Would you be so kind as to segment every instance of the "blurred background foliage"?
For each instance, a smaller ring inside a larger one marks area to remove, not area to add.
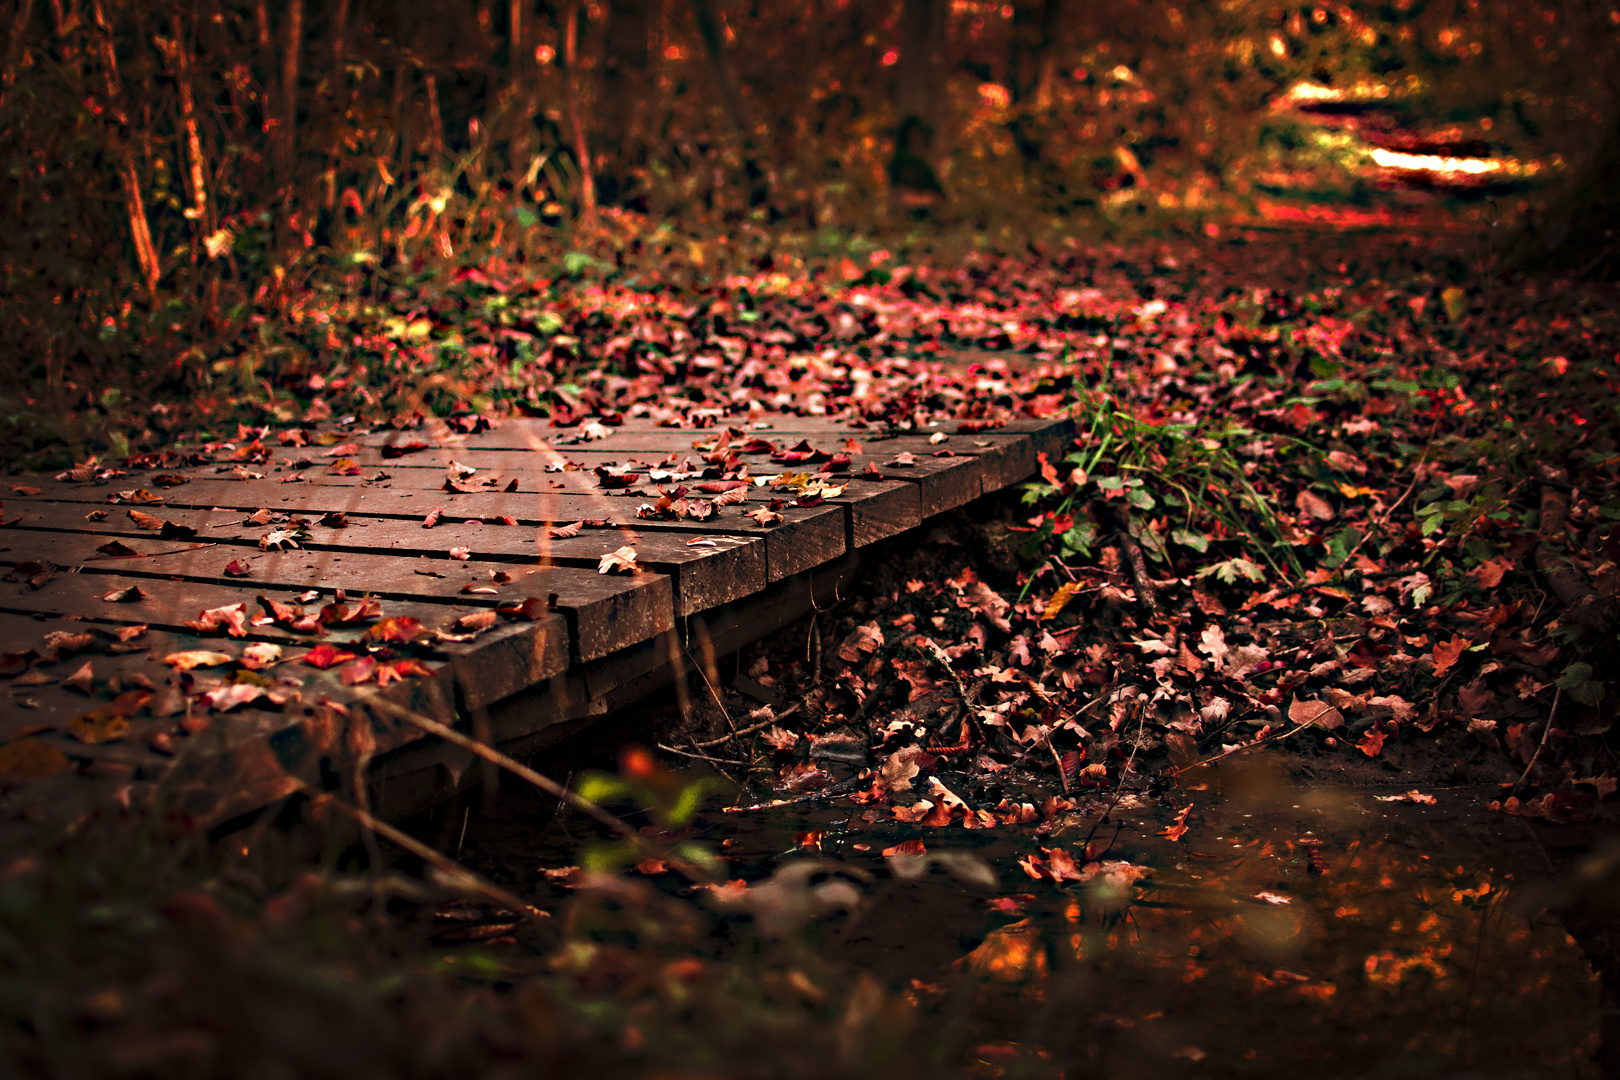
[[[277,329],[310,313],[310,296],[383,304],[397,283],[498,257],[557,267],[557,277],[646,255],[687,267],[797,244],[802,252],[855,236],[969,233],[1003,247],[1050,232],[1145,223],[1189,231],[1251,213],[1265,194],[1300,187],[1365,200],[1365,145],[1303,117],[1297,87],[1329,91],[1338,109],[1376,107],[1399,128],[1421,123],[1457,152],[1507,154],[1575,179],[1614,157],[1616,11],[1601,3],[1446,0],[1281,4],[1260,0],[1115,1],[819,0],[767,5],[718,0],[280,0],[13,0],[0,7],[0,268],[5,296],[0,345],[15,366],[0,399],[7,458],[47,441],[125,449],[104,418],[138,403],[158,436],[176,399],[275,400],[278,380],[329,361],[298,356]],[[1583,185],[1572,178],[1561,195],[1517,190],[1490,214],[1533,221],[1542,249],[1600,235],[1559,211]],[[317,352],[347,348],[334,322]],[[1591,244],[1564,245],[1581,262]]]

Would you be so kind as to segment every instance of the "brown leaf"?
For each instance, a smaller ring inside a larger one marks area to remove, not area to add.
[[[1341,726],[1345,721],[1343,714],[1328,703],[1316,700],[1303,701],[1296,698],[1289,707],[1288,716],[1297,725],[1312,725],[1325,729],[1332,729]]]
[[[598,572],[603,575],[612,572],[634,573],[639,569],[636,559],[636,552],[632,546],[627,545],[621,547],[614,551],[601,556]]]
[[[496,611],[482,611],[461,616],[454,622],[454,628],[459,631],[477,633],[488,629],[495,625],[498,617]]]
[[[138,528],[156,531],[163,529],[166,523],[163,519],[140,510],[130,509],[126,513]]]
[[[203,633],[216,633],[222,631],[233,637],[244,637],[246,632],[247,606],[245,602],[203,610],[196,619],[185,621],[183,625]]]
[[[427,513],[423,520],[422,527],[425,529],[433,528],[438,524],[443,513],[442,507],[435,507]]]
[[[1309,518],[1324,522],[1333,520],[1336,515],[1334,508],[1322,497],[1308,490],[1301,490],[1296,496],[1295,505],[1298,510]]]
[[[64,772],[71,767],[68,758],[57,748],[37,738],[21,738],[0,747],[0,776],[12,780],[25,780],[42,779]]]
[[[228,576],[247,576],[251,574],[251,565],[242,559],[233,559],[224,568],[224,574]]]
[[[87,661],[71,675],[64,679],[62,685],[66,687],[87,695],[92,694],[94,687],[94,678],[93,667],[91,661]]]
[[[471,554],[470,548],[458,546],[450,548],[448,554],[451,559],[462,561],[470,560]]]
[[[112,590],[100,597],[104,602],[119,603],[129,603],[142,601],[148,597],[147,593],[137,586],[131,586]]]
[[[885,849],[881,853],[884,858],[909,856],[913,857],[925,855],[927,850],[923,841],[919,839],[911,839]]]
[[[245,647],[241,656],[242,665],[250,670],[262,670],[278,663],[282,657],[282,646],[273,643],[255,642]]]
[[[231,654],[207,650],[191,650],[171,653],[163,657],[163,662],[181,671],[187,671],[200,667],[208,667],[224,665],[232,662],[234,658]]]

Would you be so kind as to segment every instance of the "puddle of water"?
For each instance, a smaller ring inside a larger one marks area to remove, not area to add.
[[[805,930],[821,956],[901,988],[984,1075],[1213,1076],[1298,1076],[1303,1068],[1333,1076],[1595,1077],[1603,1006],[1600,983],[1576,943],[1554,917],[1526,916],[1514,900],[1527,867],[1521,822],[1477,811],[1477,792],[1439,793],[1435,805],[1379,803],[1372,793],[1299,784],[1263,767],[1233,763],[1159,799],[1126,795],[1098,826],[1099,805],[1082,807],[1046,823],[973,830],[897,823],[889,812],[834,802],[737,815],[708,811],[695,822],[694,838],[728,858],[730,875],[757,885],[773,877],[784,898],[839,880],[839,896],[859,897],[855,913],[822,919]],[[538,880],[540,867],[571,864],[594,834],[577,819],[547,820],[553,806],[507,789],[496,813],[472,814],[464,841],[468,863],[513,885]],[[930,854],[974,855],[966,864],[894,863],[880,852],[919,839]],[[1515,843],[1519,866],[1480,863]],[[986,865],[995,873],[995,887],[974,880]]]

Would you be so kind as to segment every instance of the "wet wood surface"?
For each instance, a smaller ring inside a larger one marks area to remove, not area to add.
[[[444,750],[425,747],[407,713],[479,729],[508,744],[532,743],[548,726],[618,708],[681,671],[695,629],[728,652],[804,614],[822,589],[850,581],[863,549],[1037,472],[1040,453],[1056,459],[1074,436],[1069,421],[957,422],[906,432],[803,416],[694,429],[515,419],[463,431],[435,419],[406,430],[350,428],[243,431],[238,439],[131,461],[0,479],[0,777],[6,815],[37,818],[56,787],[89,776],[127,802],[130,785],[162,780],[170,812],[210,825],[367,762],[390,762],[392,790],[426,798],[461,775]]]

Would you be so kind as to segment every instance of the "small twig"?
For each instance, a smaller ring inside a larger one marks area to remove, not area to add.
[[[1308,727],[1314,726],[1314,722],[1305,722],[1280,735],[1271,735],[1238,745],[1219,754],[1170,770],[1170,775],[1177,776],[1185,772],[1223,759],[1239,752],[1259,746],[1265,743],[1285,739]]]
[[[359,695],[359,700],[372,707],[393,715],[509,771],[551,795],[567,802],[636,845],[642,842],[640,834],[627,823],[606,811],[600,806],[482,742],[471,738],[448,726],[397,705],[374,693]],[[686,860],[665,857],[665,862],[694,881],[709,881],[711,876]]]
[[[186,548],[174,549],[152,553],[137,553],[125,555],[98,555],[85,558],[84,562],[137,559],[150,559],[175,554],[188,553],[219,546],[217,543],[201,543]]]
[[[549,913],[539,909],[386,822],[327,793],[314,790],[306,784],[300,784],[302,789],[317,807],[330,807],[429,863],[449,878],[460,881],[469,888],[479,892],[525,918],[549,917]]]
[[[1524,785],[1548,740],[1561,698],[1561,686],[1555,689],[1555,698],[1541,738],[1524,771],[1508,793],[1515,794]]]
[[[833,798],[858,788],[862,782],[859,777],[853,777],[823,789],[792,798],[777,800],[745,806],[734,806],[722,808],[724,813],[739,813],[773,809]]]
[[[1097,828],[1104,822],[1123,797],[1125,780],[1133,765],[1134,759],[1142,741],[1142,735],[1145,730],[1145,715],[1148,702],[1145,697],[1137,697],[1138,733],[1127,761],[1122,768],[1114,797],[1093,825],[1081,847],[1082,853],[1088,848]]]
[[[716,764],[725,764],[747,766],[751,764],[750,762],[733,759],[718,758],[696,752],[685,751],[660,743],[655,743],[656,747],[665,752],[688,758]]]
[[[731,740],[752,734],[777,724],[798,712],[803,707],[801,702],[786,710],[782,713],[762,721],[711,740],[692,742],[693,746],[698,749],[705,749],[722,744]]]

